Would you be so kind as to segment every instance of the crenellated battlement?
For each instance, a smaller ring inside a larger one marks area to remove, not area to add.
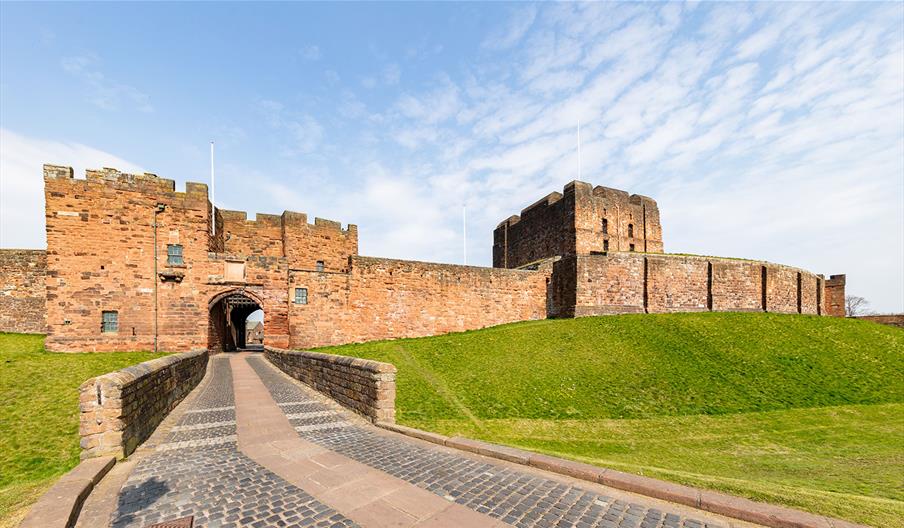
[[[257,227],[268,228],[278,227],[287,229],[306,228],[329,230],[345,235],[352,233],[357,233],[357,226],[349,223],[343,230],[341,222],[315,217],[313,223],[309,223],[307,214],[291,211],[285,211],[280,215],[264,213],[255,213],[255,219],[249,219],[246,211],[227,210],[217,208],[217,212],[222,216],[223,222],[227,225],[243,225],[250,229]]]
[[[662,244],[658,207],[652,198],[582,181],[571,181],[564,186],[562,192],[553,192],[523,209],[520,215],[513,215],[499,224],[494,232],[494,267],[518,267],[530,262],[559,255],[588,254],[595,252],[617,251],[662,252]]]
[[[73,183],[94,183],[108,185],[113,189],[146,193],[160,193],[177,198],[208,199],[208,187],[206,183],[186,182],[184,191],[176,191],[176,185],[175,180],[160,177],[152,173],[133,174],[123,172],[116,168],[86,169],[85,179],[75,178],[73,167],[45,164],[42,169],[45,182],[69,181]]]

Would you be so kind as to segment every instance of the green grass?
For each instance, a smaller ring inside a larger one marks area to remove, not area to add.
[[[904,377],[904,331],[863,321],[795,315],[707,313],[701,314],[635,315],[529,322],[436,337],[366,343],[319,350],[390,362],[398,367],[397,415],[402,424],[517,446],[682,483],[704,487],[878,526],[904,526]]]
[[[27,509],[56,478],[76,465],[79,459],[78,420],[78,387],[89,378],[164,355],[147,352],[64,354],[46,352],[43,347],[44,340],[42,335],[0,333],[0,527],[14,526]]]

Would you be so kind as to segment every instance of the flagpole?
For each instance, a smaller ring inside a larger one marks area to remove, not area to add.
[[[467,234],[466,211],[466,205],[463,205],[463,213],[462,217],[463,221],[463,256],[464,264],[467,265]]]
[[[211,217],[212,235],[215,236],[216,234],[215,201],[215,182],[214,159],[214,141],[210,141],[210,167],[211,189]]]

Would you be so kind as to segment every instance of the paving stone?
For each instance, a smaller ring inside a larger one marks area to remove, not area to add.
[[[647,505],[614,501],[609,497],[578,487],[565,484],[504,466],[421,446],[408,441],[379,434],[369,427],[346,422],[340,427],[323,428],[327,415],[318,414],[331,409],[310,396],[308,392],[278,371],[263,358],[250,356],[247,361],[266,385],[273,398],[287,414],[298,414],[301,408],[311,417],[293,417],[292,423],[299,435],[305,439],[472,509],[520,528],[571,526],[636,528],[646,519],[653,528],[659,528],[662,512]],[[677,522],[688,521],[687,528],[703,525],[698,521],[671,514]]]

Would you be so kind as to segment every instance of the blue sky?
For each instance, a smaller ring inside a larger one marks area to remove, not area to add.
[[[86,167],[111,166],[186,181],[208,181],[208,140],[217,141],[217,205],[226,208],[275,213],[288,209],[359,225],[361,254],[447,262],[462,262],[461,207],[468,204],[468,263],[490,265],[492,230],[498,222],[578,176],[576,127],[582,122],[583,180],[654,197],[660,205],[667,251],[766,259],[826,274],[848,273],[848,292],[866,297],[879,312],[904,310],[904,3],[721,3],[667,4],[566,3],[96,4],[0,4],[0,20],[0,247],[44,247],[41,163],[72,165],[81,176]]]

